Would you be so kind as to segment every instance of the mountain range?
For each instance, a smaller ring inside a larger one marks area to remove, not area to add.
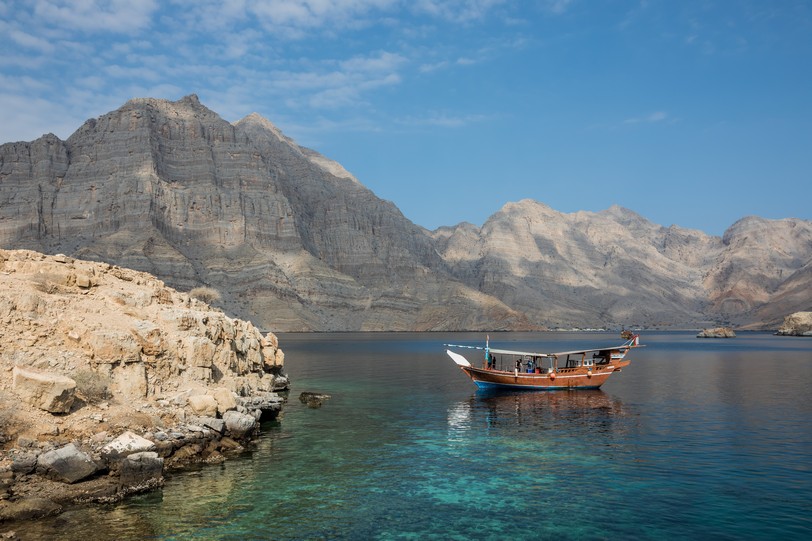
[[[380,199],[336,162],[298,144],[257,113],[231,124],[190,95],[176,102],[142,97],[83,125],[65,141],[49,133],[34,141],[0,145],[0,247],[64,254],[150,272],[179,290],[208,285],[219,292],[223,310],[273,331],[502,330],[585,327],[694,328],[718,323],[746,328],[776,328],[787,314],[812,308],[812,221],[792,218],[773,220],[748,216],[734,223],[721,238],[694,230],[656,225],[630,210],[615,206],[601,212],[561,213],[537,201],[525,200],[506,204],[480,227],[465,223],[429,231],[409,221],[392,202]]]

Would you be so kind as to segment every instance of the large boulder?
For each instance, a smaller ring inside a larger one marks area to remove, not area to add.
[[[237,399],[235,394],[227,388],[219,387],[210,392],[212,397],[216,400],[218,412],[222,415],[226,412],[237,408]]]
[[[13,381],[13,390],[24,402],[51,413],[68,413],[75,399],[76,382],[72,379],[62,375],[38,371],[32,369],[15,366],[12,371]]]
[[[188,398],[188,404],[191,409],[197,416],[216,417],[218,409],[218,403],[214,396],[206,394],[199,394],[197,395],[193,395]]]
[[[102,457],[110,463],[115,462],[129,455],[142,452],[153,451],[156,445],[151,441],[129,431],[127,431],[111,442],[104,446],[101,450]]]
[[[237,439],[240,439],[253,433],[257,425],[257,421],[253,416],[235,411],[228,411],[223,416],[226,428],[228,434]]]
[[[90,476],[97,472],[99,468],[89,455],[79,449],[72,443],[61,448],[39,455],[37,463],[37,473],[53,480],[68,483],[74,483]]]

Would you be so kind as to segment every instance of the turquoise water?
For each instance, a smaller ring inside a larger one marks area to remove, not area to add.
[[[630,352],[631,366],[610,378],[600,391],[513,392],[496,394],[479,391],[444,353],[443,342],[478,344],[482,334],[372,334],[282,335],[280,339],[294,386],[281,420],[265,426],[256,451],[239,459],[170,477],[164,490],[135,498],[119,506],[82,509],[16,529],[23,538],[98,539],[798,539],[812,536],[812,340],[745,333],[732,340],[701,340],[688,333],[643,334],[647,348]],[[493,347],[555,351],[621,342],[615,334],[525,333],[490,333]],[[302,390],[332,394],[320,409],[309,409],[296,399]]]

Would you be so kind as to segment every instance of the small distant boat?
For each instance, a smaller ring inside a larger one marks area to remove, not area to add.
[[[528,352],[491,348],[487,337],[485,347],[448,344],[443,344],[449,348],[458,348],[484,350],[484,359],[481,368],[475,367],[461,354],[447,348],[446,352],[451,358],[472,380],[479,388],[488,389],[498,388],[536,390],[597,389],[614,373],[629,365],[631,361],[625,358],[629,350],[643,346],[639,344],[639,334],[623,335],[627,340],[620,345],[579,350],[551,353]]]

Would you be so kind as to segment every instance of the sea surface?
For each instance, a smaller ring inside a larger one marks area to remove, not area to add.
[[[662,332],[641,334],[646,348],[630,351],[631,366],[613,375],[599,391],[480,392],[444,353],[443,343],[483,344],[484,333],[401,333],[281,334],[280,340],[293,384],[281,419],[265,425],[255,451],[221,465],[205,467],[170,476],[162,490],[133,498],[120,505],[83,508],[15,528],[22,539],[184,539],[417,539],[655,539],[812,539],[812,339],[743,332],[736,339],[696,339],[694,333]],[[561,351],[623,342],[615,333],[490,333],[492,347],[540,351]],[[297,399],[302,390],[332,395],[319,409],[308,408]],[[471,351],[468,358],[478,364],[480,352]]]

